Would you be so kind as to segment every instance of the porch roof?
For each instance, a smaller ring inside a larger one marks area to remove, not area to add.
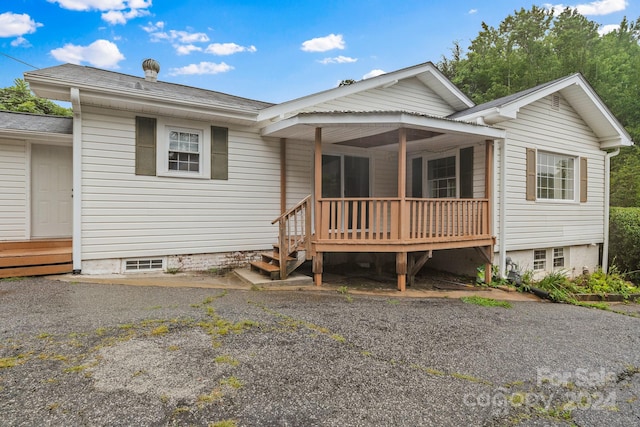
[[[364,148],[391,148],[398,143],[398,131],[402,128],[407,129],[407,143],[426,140],[444,142],[458,140],[462,137],[478,139],[502,139],[507,135],[504,130],[485,125],[403,111],[386,111],[364,112],[334,111],[336,112],[305,112],[262,127],[261,134],[265,136],[313,142],[315,138],[315,128],[322,128],[322,142]]]

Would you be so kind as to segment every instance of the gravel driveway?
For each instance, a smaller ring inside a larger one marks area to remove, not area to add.
[[[566,426],[640,426],[640,318],[592,309],[540,302],[511,302],[511,308],[478,306],[451,298],[430,299],[356,295],[327,292],[184,288],[71,283],[35,278],[0,282],[0,426],[163,426],[167,425],[222,426]]]

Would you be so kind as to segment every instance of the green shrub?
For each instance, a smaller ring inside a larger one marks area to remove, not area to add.
[[[615,264],[624,274],[626,278],[640,284],[640,208],[626,208],[612,207],[611,211],[609,229],[610,229],[609,250],[609,265]]]

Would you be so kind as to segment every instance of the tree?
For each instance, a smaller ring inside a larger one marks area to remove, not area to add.
[[[69,108],[65,108],[47,99],[37,97],[31,92],[27,83],[22,79],[14,79],[14,86],[7,87],[0,90],[0,110],[3,110],[48,115],[71,116],[73,111]]]

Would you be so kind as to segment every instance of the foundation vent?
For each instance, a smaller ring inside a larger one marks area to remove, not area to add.
[[[129,272],[140,271],[163,270],[163,261],[160,257],[156,259],[145,259],[127,260],[125,264],[125,271]]]

